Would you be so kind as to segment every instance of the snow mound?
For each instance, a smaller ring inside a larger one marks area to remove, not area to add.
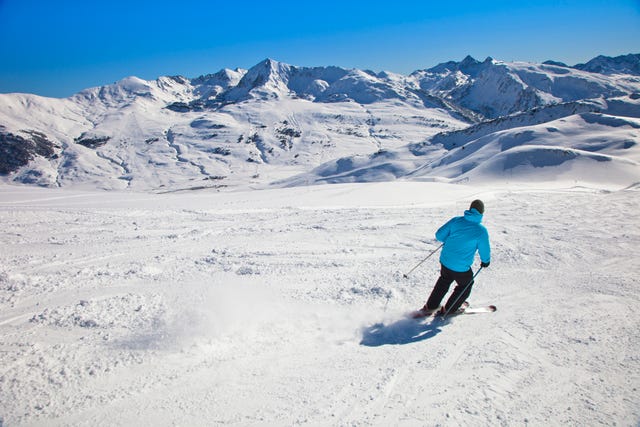
[[[526,126],[498,132],[481,137],[449,151],[443,158],[413,173],[412,177],[435,175],[460,180],[495,180],[524,179],[553,180],[561,176],[569,180],[627,185],[636,181],[640,173],[640,121],[632,118],[615,117],[597,113],[585,113],[533,126]]]
[[[166,309],[160,296],[147,297],[137,294],[129,294],[102,299],[82,300],[75,305],[51,309],[46,309],[41,313],[33,316],[31,322],[38,324],[43,324],[66,328],[73,327],[109,329],[114,328],[124,328],[134,331],[152,329],[165,314]]]

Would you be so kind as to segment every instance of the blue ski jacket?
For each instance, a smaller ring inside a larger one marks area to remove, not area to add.
[[[444,244],[440,257],[440,262],[449,269],[458,272],[464,272],[468,271],[473,263],[476,251],[478,251],[482,262],[490,262],[490,247],[488,231],[481,223],[483,216],[475,209],[464,211],[464,216],[454,217],[437,230],[435,236],[437,240],[443,242]]]

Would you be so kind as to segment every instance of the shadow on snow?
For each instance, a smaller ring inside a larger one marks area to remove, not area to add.
[[[374,347],[385,345],[400,345],[413,343],[426,340],[432,338],[441,332],[441,328],[446,322],[437,319],[433,319],[429,322],[421,322],[414,319],[402,319],[388,325],[378,323],[364,328],[362,332],[362,339],[360,344],[365,346]]]

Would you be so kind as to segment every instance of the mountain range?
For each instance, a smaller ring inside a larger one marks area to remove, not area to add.
[[[60,187],[170,191],[200,188],[234,189],[399,179],[452,181],[456,182],[568,180],[627,186],[640,183],[640,53],[614,57],[601,56],[573,67],[553,60],[542,63],[506,62],[488,58],[481,62],[470,56],[406,75],[336,67],[298,67],[267,59],[249,69],[228,69],[195,78],[168,75],[149,82],[132,76],[110,85],[87,89],[65,99],[47,98],[29,94],[0,94],[0,179],[7,183]]]

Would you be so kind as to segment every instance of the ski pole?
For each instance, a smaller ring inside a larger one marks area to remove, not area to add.
[[[444,315],[445,317],[449,314],[451,307],[455,306],[461,297],[465,294],[467,290],[471,285],[474,281],[477,275],[482,271],[483,267],[481,266],[478,270],[473,276],[472,278],[461,293],[456,299],[453,303],[448,310],[445,311]]]
[[[434,254],[445,244],[443,243],[435,249],[426,257],[421,261],[407,273],[402,276],[406,279],[415,269],[416,269]]]

